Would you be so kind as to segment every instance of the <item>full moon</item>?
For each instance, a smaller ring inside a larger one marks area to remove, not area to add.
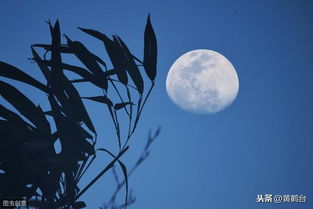
[[[210,50],[199,49],[188,52],[179,57],[173,64],[168,73],[166,81],[166,86],[167,92],[172,101],[184,110],[195,113],[206,114],[211,114],[219,112],[229,106],[235,99],[238,93],[239,87],[239,80],[235,68],[227,58],[217,52]]]

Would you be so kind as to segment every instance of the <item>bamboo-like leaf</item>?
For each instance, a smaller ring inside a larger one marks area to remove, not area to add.
[[[60,130],[61,142],[64,146],[65,151],[70,152],[74,152],[78,154],[78,156],[80,156],[79,152],[81,152],[86,153],[90,155],[94,154],[94,149],[93,145],[89,143],[86,139],[85,134],[85,132],[79,125],[72,122],[67,118],[63,116],[61,118],[63,128]]]
[[[115,36],[119,43],[122,48],[123,48],[125,56],[126,56],[127,60],[127,67],[126,69],[128,73],[132,79],[140,94],[142,94],[144,89],[144,85],[142,77],[139,71],[138,67],[135,62],[133,58],[133,56],[127,46],[122,40],[120,37],[116,36]]]
[[[51,56],[52,64],[51,68],[52,72],[54,71],[58,72],[58,73],[62,71],[62,69],[61,62],[62,64],[61,57],[61,53],[60,49],[61,43],[60,32],[60,28],[59,21],[57,20],[54,27],[53,28],[51,24],[49,21],[50,30],[52,38],[51,49]]]
[[[68,37],[65,35],[64,35],[67,40],[67,45],[68,43],[69,48],[71,48],[73,52],[76,56],[89,70],[95,74],[103,72],[99,65],[98,64],[95,57],[81,42],[77,41],[73,41]]]
[[[90,118],[83,103],[77,90],[70,82],[66,77],[65,80],[65,90],[69,98],[69,102],[71,103],[71,107],[75,110],[75,113],[79,115],[82,120],[90,130],[94,133],[96,133],[96,131]]]
[[[72,49],[70,47],[62,45],[60,45],[59,48],[60,52],[63,53],[68,54],[72,54],[74,53]],[[34,44],[33,43],[32,48],[35,47],[42,48],[48,51],[51,51],[51,45],[47,44]],[[94,54],[90,52],[94,57],[98,63],[102,64],[105,68],[106,66],[106,64],[101,58]]]
[[[103,72],[97,74],[93,74],[84,68],[77,66],[70,65],[65,63],[62,63],[62,68],[64,69],[75,73],[83,78],[82,80],[74,81],[77,82],[84,82],[88,81],[101,88],[104,89],[106,88],[106,83],[102,81],[108,80],[108,76],[112,75],[117,74],[117,71],[114,69]],[[51,61],[45,61],[45,63],[49,66],[51,66]]]
[[[69,117],[71,117],[76,121],[83,121],[86,125],[92,132],[96,133],[93,125],[82,101],[77,90],[63,74],[62,71],[62,62],[60,52],[60,32],[59,23],[57,20],[54,29],[50,23],[49,24],[52,37],[51,51],[52,49],[51,58],[51,76],[50,80],[51,88],[58,99],[62,105],[64,111],[66,111]]]
[[[145,71],[147,75],[151,81],[154,81],[156,76],[157,56],[157,42],[156,38],[150,19],[150,14],[147,19],[147,23],[145,28],[144,39],[144,65]]]
[[[24,121],[21,117],[14,112],[8,109],[2,105],[0,103],[0,117],[1,117],[16,124],[20,124],[26,127],[30,127],[34,129],[34,127],[28,123]]]
[[[88,141],[84,139],[83,139],[79,140],[79,142],[80,150],[89,154],[90,155],[94,154],[94,150],[95,151],[93,146]]]
[[[85,202],[83,201],[78,201],[74,203],[73,204],[73,208],[78,209],[85,208],[86,206]]]
[[[96,132],[93,125],[91,120],[80,97],[78,92],[71,82],[62,74],[52,73],[51,80],[51,86],[54,93],[57,98],[60,102],[62,106],[62,111],[66,113],[66,115],[72,119],[73,120],[79,122],[83,121],[86,125],[92,132],[96,133]]]
[[[51,89],[53,94],[61,104],[62,108],[57,105],[54,106],[56,106],[58,111],[62,110],[63,113],[74,121],[82,122],[83,118],[79,115],[82,114],[72,107],[73,105],[73,101],[70,101],[69,96],[65,91],[66,87],[65,88],[66,78],[62,72],[52,71],[51,73],[51,77],[50,81]],[[56,115],[60,113],[56,112],[53,114]],[[51,102],[50,103],[52,106]]]
[[[89,71],[84,68],[77,66],[70,65],[65,63],[62,63],[61,66],[63,67],[61,68],[72,72],[75,73],[83,78],[90,80],[93,74],[89,72]],[[52,66],[52,62],[50,61],[44,61],[46,65],[51,66]]]
[[[114,105],[114,109],[117,110],[121,109],[128,105],[133,105],[133,103],[131,102],[125,102],[121,103],[118,103]]]
[[[93,97],[83,97],[81,98],[91,100],[106,104],[110,106],[114,106],[113,105],[112,101],[107,97],[105,96],[97,96]]]
[[[84,32],[102,41],[106,40],[109,38],[104,34],[95,30],[90,29],[86,29],[79,27],[77,28]]]
[[[98,78],[97,74],[98,75],[104,72],[102,70],[101,68],[97,62],[94,55],[90,52],[89,51],[81,42],[77,41],[72,41],[66,36],[68,46],[71,48],[78,59],[94,74],[94,79],[96,83],[101,83],[105,90],[107,90],[108,86],[108,81],[106,77],[104,77]]]
[[[40,57],[37,53],[33,47],[31,47],[32,53],[37,64],[47,81],[48,83],[50,79],[50,69],[48,67]]]
[[[18,90],[12,86],[4,82],[0,81],[0,95],[2,96],[23,115],[27,118],[40,130],[44,133],[49,133],[50,135],[50,126],[45,116],[45,115],[40,108],[36,107],[27,97]]]
[[[52,49],[51,45],[49,44],[34,44],[33,43],[32,48],[35,47],[42,48],[46,50],[47,51],[51,51]],[[59,51],[62,53],[73,53],[73,51],[67,46],[60,45],[59,47]]]
[[[102,41],[103,41],[105,47],[113,66],[117,71],[117,76],[120,82],[124,84],[125,85],[127,85],[128,81],[127,75],[125,71],[125,57],[123,54],[123,52],[117,43],[116,43],[107,37],[106,35],[94,30],[88,29],[79,28],[79,29],[88,34]]]
[[[49,88],[35,79],[25,73],[21,70],[15,67],[4,62],[0,61],[0,76],[1,76],[19,81],[23,82],[39,89],[47,93],[49,92]]]

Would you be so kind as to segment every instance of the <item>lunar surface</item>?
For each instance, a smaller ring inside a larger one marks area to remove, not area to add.
[[[216,113],[224,109],[233,103],[238,93],[239,87],[239,80],[235,69],[229,60],[219,53],[211,50],[198,49],[188,52],[179,57],[172,66],[169,71],[167,76],[166,85],[167,92],[172,101],[184,110],[195,113],[208,114]]]

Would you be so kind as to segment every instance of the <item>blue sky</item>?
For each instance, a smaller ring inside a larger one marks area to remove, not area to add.
[[[48,28],[44,21],[60,19],[62,32],[74,39],[83,41],[94,52],[107,60],[102,45],[76,29],[77,26],[97,29],[109,35],[117,33],[122,37],[136,56],[143,57],[143,33],[147,15],[151,13],[152,22],[157,36],[159,50],[157,84],[144,112],[141,122],[131,144],[131,148],[125,160],[130,164],[142,148],[149,129],[155,130],[159,125],[163,128],[161,134],[153,146],[151,156],[137,171],[130,181],[131,186],[137,198],[134,208],[161,209],[223,209],[236,208],[240,209],[281,208],[300,209],[313,207],[313,169],[312,164],[313,150],[313,99],[312,95],[313,85],[313,26],[313,2],[309,0],[298,1],[294,0],[220,1],[201,0],[187,1],[99,1],[24,1],[2,0],[0,4],[1,46],[0,59],[21,68],[37,78],[42,79],[37,68],[26,59],[31,57],[30,45],[34,43],[48,43],[50,40]],[[217,51],[227,57],[236,68],[240,82],[240,89],[237,98],[229,108],[215,115],[197,115],[185,112],[172,103],[165,90],[165,83],[167,72],[176,59],[182,54],[195,49],[209,49]],[[87,202],[88,208],[98,208],[105,200],[112,187],[112,177],[108,175],[100,180],[98,184],[81,198]],[[100,105],[87,104],[91,107],[90,114],[96,118],[96,127],[100,133],[99,146],[111,146],[112,136],[106,117]],[[307,203],[261,204],[256,203],[257,194],[303,194],[307,196]],[[21,84],[16,84],[40,103],[45,103],[45,98],[32,88]],[[103,166],[105,159],[100,157],[86,177],[91,179]],[[89,89],[82,89],[82,94],[87,93]]]

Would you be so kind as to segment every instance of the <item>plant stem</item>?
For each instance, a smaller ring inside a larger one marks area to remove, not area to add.
[[[124,155],[124,154],[128,149],[130,147],[126,147],[123,151],[119,153],[119,155],[106,166],[92,181],[79,193],[78,194],[75,198],[74,201],[75,201],[81,197],[95,182],[109,170],[111,169],[116,161],[119,160],[120,157]],[[68,205],[67,209],[69,207]]]

